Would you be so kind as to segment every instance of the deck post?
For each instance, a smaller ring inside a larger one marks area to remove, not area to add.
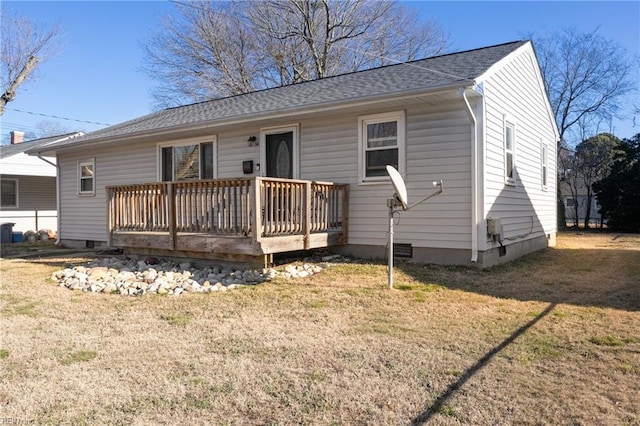
[[[169,244],[171,250],[175,250],[176,246],[176,199],[174,191],[174,187],[173,183],[167,183],[168,201],[168,215],[169,237]]]
[[[106,188],[107,194],[107,201],[108,199],[107,208],[107,247],[111,247],[112,243],[112,233],[114,221],[113,216],[113,209],[114,211],[113,202],[113,197],[114,191],[109,187]]]
[[[252,238],[255,245],[259,246],[262,236],[262,214],[261,191],[262,182],[260,177],[255,177],[253,180],[253,185],[250,198],[251,198],[252,218],[252,223],[251,227],[252,233]]]
[[[343,195],[342,204],[342,236],[341,240],[343,245],[348,244],[348,233],[349,211],[349,185],[343,185],[342,188],[342,197]]]
[[[303,228],[304,236],[304,249],[308,251],[310,244],[311,218],[311,205],[312,191],[311,182],[307,181],[304,185],[304,191],[303,196],[304,208],[303,206],[304,216]]]

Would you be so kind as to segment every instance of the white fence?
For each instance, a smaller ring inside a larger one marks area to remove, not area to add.
[[[0,212],[0,223],[16,223],[13,227],[13,232],[24,232],[29,230],[38,231],[43,229],[55,231],[57,232],[57,214],[56,210],[5,210]]]

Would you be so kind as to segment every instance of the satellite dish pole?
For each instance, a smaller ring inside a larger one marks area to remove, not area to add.
[[[398,171],[393,166],[387,165],[386,169],[396,192],[394,193],[392,198],[387,199],[387,205],[389,208],[389,231],[388,254],[388,285],[391,290],[393,287],[393,268],[394,258],[393,247],[394,225],[394,213],[401,210],[406,211],[424,202],[433,197],[442,193],[444,189],[443,181],[433,182],[433,186],[438,188],[435,192],[420,200],[408,206],[408,199],[406,186],[402,177]]]

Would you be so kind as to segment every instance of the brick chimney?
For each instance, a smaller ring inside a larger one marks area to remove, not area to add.
[[[10,134],[10,140],[12,145],[14,144],[18,144],[24,142],[24,132],[18,131],[11,131]]]

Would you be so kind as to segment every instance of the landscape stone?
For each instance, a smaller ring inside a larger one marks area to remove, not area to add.
[[[331,264],[304,263],[300,264],[288,264],[280,268],[248,269],[243,270],[226,266],[213,266],[196,269],[188,261],[177,265],[171,262],[162,262],[155,258],[148,258],[143,261],[133,259],[112,257],[98,260],[85,266],[64,269],[54,272],[50,277],[60,285],[75,290],[110,293],[132,296],[139,296],[147,293],[179,295],[183,293],[204,293],[230,290],[246,285],[255,285],[279,277],[287,279],[303,278],[320,272]]]

